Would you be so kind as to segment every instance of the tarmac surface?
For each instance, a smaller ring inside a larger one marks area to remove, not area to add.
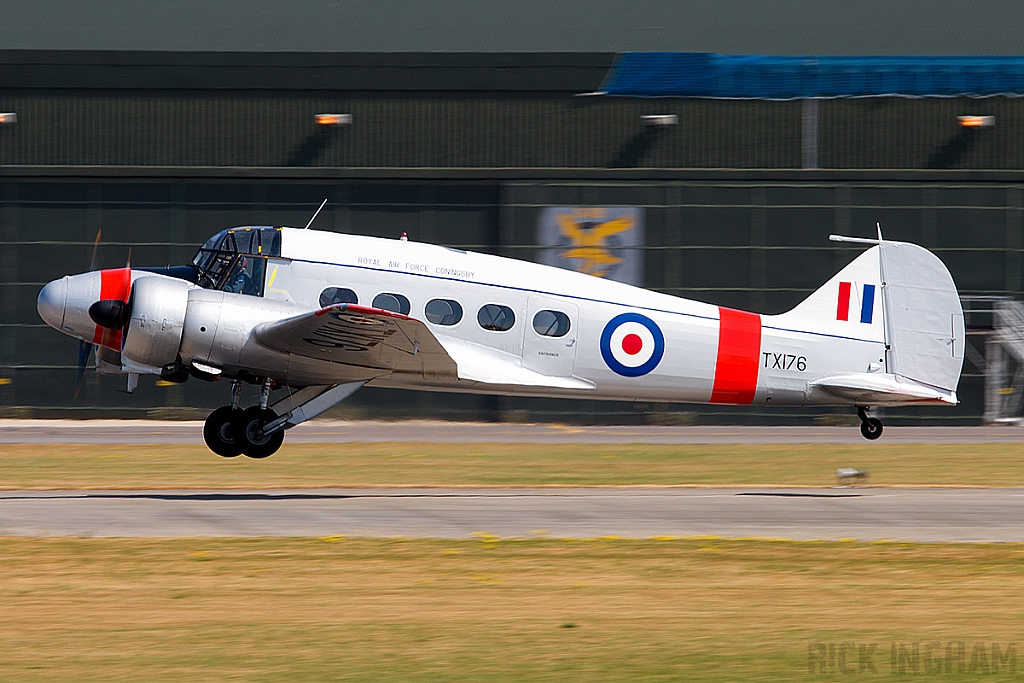
[[[669,488],[463,489],[419,489],[192,490],[164,491],[0,491],[0,535],[166,537],[191,536],[358,536],[465,538],[481,532],[505,537],[694,536],[885,540],[932,542],[1024,542],[1024,489],[673,489]],[[576,426],[544,424],[312,421],[287,432],[290,443],[402,442],[525,443],[771,444],[776,443],[865,444],[856,427]],[[0,420],[0,444],[202,444],[202,423],[141,420]],[[1017,426],[987,427],[887,427],[880,443],[1003,443],[1024,441],[1024,428]]]
[[[54,491],[13,491],[0,493],[0,534],[28,536],[136,537],[227,536],[332,536],[468,538],[480,532],[505,537],[641,537],[705,535],[709,536],[920,541],[1024,542],[1024,489],[353,489],[308,489],[302,490]]]
[[[407,421],[393,422],[367,421],[351,422],[314,420],[287,431],[286,442],[292,443],[401,442],[515,443],[650,444],[713,444],[717,443],[760,444],[791,443],[856,444],[866,443],[856,426],[841,427],[811,426],[575,426],[552,424],[464,423],[432,421]],[[30,443],[129,444],[202,444],[202,421],[173,422],[150,420],[0,420],[0,444]],[[1024,427],[1016,426],[958,427],[886,427],[879,443],[980,443],[1024,441]]]

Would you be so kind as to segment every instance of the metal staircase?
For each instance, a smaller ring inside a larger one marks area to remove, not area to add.
[[[1001,296],[965,296],[960,298],[963,306],[968,339],[965,348],[965,357],[985,375],[984,394],[985,405],[983,420],[987,424],[1023,421],[1021,413],[1024,404],[1024,302]],[[971,342],[976,339],[981,342],[983,353]]]

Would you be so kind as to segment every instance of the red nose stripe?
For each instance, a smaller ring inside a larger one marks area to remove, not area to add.
[[[100,300],[116,299],[127,303],[131,285],[131,272],[130,268],[104,270],[100,272],[101,277]],[[93,343],[107,347],[117,351],[121,349],[122,330],[112,330],[97,326],[95,331]]]
[[[722,307],[719,307],[720,325],[719,341],[715,375],[710,403],[729,404],[752,404],[756,391],[759,367],[761,339],[761,323],[759,315]]]

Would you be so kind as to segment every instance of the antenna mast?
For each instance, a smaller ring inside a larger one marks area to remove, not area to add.
[[[329,199],[325,198],[319,207],[305,226],[304,229],[308,229],[313,222],[326,204]]]

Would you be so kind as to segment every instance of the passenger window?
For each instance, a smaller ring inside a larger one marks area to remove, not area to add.
[[[358,304],[358,298],[356,294],[352,289],[334,287],[328,287],[321,292],[319,299],[319,303],[321,307],[325,307],[340,304]]]
[[[460,304],[454,300],[442,299],[434,299],[427,303],[425,307],[425,316],[429,322],[439,325],[451,326],[456,324],[461,321],[463,314],[463,310]]]
[[[561,337],[566,335],[570,329],[570,318],[564,313],[559,311],[545,310],[541,310],[534,316],[533,323],[533,327],[538,335],[552,337]]]
[[[372,300],[372,307],[406,315],[410,314],[411,306],[409,300],[404,296],[400,294],[386,293],[380,293]]]
[[[477,316],[479,325],[486,330],[501,332],[507,331],[513,327],[515,323],[515,316],[513,311],[509,307],[496,304],[487,304],[480,309]]]

